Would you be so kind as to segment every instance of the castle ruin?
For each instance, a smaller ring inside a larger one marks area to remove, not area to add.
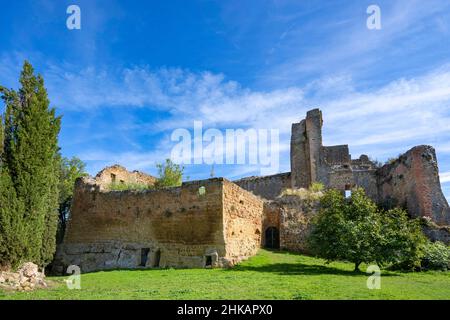
[[[61,273],[69,265],[79,265],[83,272],[119,268],[183,267],[228,267],[254,255],[261,246],[301,252],[306,252],[305,239],[310,229],[309,220],[317,211],[317,207],[308,205],[294,197],[279,197],[283,190],[289,188],[308,188],[313,182],[320,182],[327,188],[334,188],[346,193],[357,187],[364,188],[368,196],[382,207],[404,207],[411,217],[426,217],[429,222],[424,228],[426,235],[433,240],[450,241],[450,209],[441,189],[435,150],[430,146],[416,146],[395,160],[380,167],[365,155],[352,160],[348,145],[322,146],[322,113],[318,108],[308,112],[305,119],[292,125],[291,146],[291,172],[261,177],[249,177],[232,182],[222,178],[185,182],[179,187],[138,191],[109,191],[106,186],[112,183],[142,183],[153,185],[157,179],[140,172],[129,172],[123,167],[115,166],[104,169],[94,178],[89,177],[81,178],[76,183],[71,213],[63,243],[59,245],[54,264],[57,273]]]

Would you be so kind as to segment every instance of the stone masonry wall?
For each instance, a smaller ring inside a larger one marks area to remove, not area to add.
[[[284,189],[290,188],[291,184],[291,173],[283,173],[275,175],[260,177],[250,177],[241,179],[233,182],[242,188],[264,198],[265,199],[272,200],[279,196]]]
[[[438,225],[450,225],[450,211],[448,203],[441,190],[436,156],[435,151],[431,146],[417,146],[407,152],[392,163],[384,166],[377,171],[379,196],[380,203],[386,206],[400,206],[407,209],[410,215],[414,217],[429,217]]]
[[[290,251],[308,253],[307,242],[307,238],[311,230],[311,220],[313,216],[317,214],[319,207],[319,201],[308,201],[302,200],[295,196],[284,196],[276,201],[281,210],[280,221],[280,249]]]
[[[306,134],[306,120],[302,120],[300,123],[296,123],[292,124],[291,135],[290,155],[291,177],[291,188],[307,188],[311,184],[310,163],[310,156],[307,141],[308,138]]]
[[[114,183],[133,183],[146,184],[150,186],[154,185],[157,179],[152,176],[139,171],[130,172],[125,168],[119,165],[114,165],[109,167],[105,168],[98,173],[95,178],[96,182],[102,189],[106,189],[109,184]]]
[[[260,247],[261,241],[262,225],[263,207],[264,203],[256,196],[244,190],[235,184],[225,180],[223,188],[223,203],[224,207],[223,216],[223,224],[225,227],[226,254],[225,258],[232,265],[240,261],[256,254]]]
[[[105,269],[151,267],[204,267],[207,263],[207,256],[211,257],[210,266],[227,267],[256,253],[255,248],[259,248],[262,211],[262,203],[258,198],[224,179],[214,179],[184,183],[181,187],[158,190],[134,191],[105,191],[91,178],[78,179],[76,186],[71,217],[69,221],[63,244],[59,247],[55,264],[60,272],[67,266],[72,264],[80,266],[83,272]],[[225,223],[229,224],[226,231],[238,229],[240,233],[226,241]],[[229,209],[232,204],[239,211],[230,214]],[[224,206],[227,217],[224,223]],[[224,199],[231,204],[224,205]],[[231,215],[237,219],[228,219]]]

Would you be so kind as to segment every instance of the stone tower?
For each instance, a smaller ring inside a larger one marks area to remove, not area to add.
[[[323,122],[322,117],[322,112],[318,109],[314,109],[307,112],[306,118],[299,123],[294,123],[292,126],[291,145],[291,180],[292,188],[307,188],[314,182],[319,180],[319,170],[322,145],[322,126]]]

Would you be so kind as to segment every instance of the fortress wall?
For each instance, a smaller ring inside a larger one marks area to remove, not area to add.
[[[378,179],[378,190],[380,199],[380,203],[386,206],[393,206],[397,205],[406,208],[412,217],[429,217],[438,225],[450,225],[450,211],[449,206],[441,190],[439,176],[437,161],[435,151],[431,146],[418,146],[413,148],[401,156],[395,162],[385,165],[377,171]]]
[[[284,189],[291,187],[291,173],[284,173],[275,175],[260,177],[251,177],[238,180],[233,182],[242,188],[266,199],[271,200],[275,199]]]
[[[328,173],[328,180],[326,184],[325,184],[327,188],[331,188],[339,190],[344,191],[350,187],[351,189],[354,185],[354,174],[350,168],[344,168],[340,166],[336,168],[329,168]]]
[[[217,255],[216,266],[227,265],[225,247],[223,219],[223,179],[215,179],[186,183],[181,187],[161,190],[100,192],[98,185],[92,184],[93,180],[84,179],[77,181],[71,216],[63,244],[59,251],[60,263],[64,265],[75,264],[81,266],[83,272],[101,269],[116,268],[137,268],[142,260],[142,249],[149,249],[146,266],[177,267],[203,267],[205,263],[205,254],[213,252]],[[200,186],[205,187],[205,194],[200,196],[199,191]]]
[[[367,196],[372,199],[377,204],[379,200],[378,192],[377,183],[376,169],[362,169],[364,170],[353,169],[353,177],[355,186],[360,187],[364,189]]]
[[[280,214],[280,248],[287,251],[308,253],[307,242],[307,238],[311,231],[311,218],[318,213],[319,203],[318,201],[306,201],[301,199],[296,196],[285,196],[276,200],[276,204],[280,207],[281,216]]]
[[[261,244],[262,222],[264,202],[256,196],[244,190],[232,182],[224,181],[223,196],[223,207],[224,212],[223,216],[225,229],[226,253],[226,258],[232,265],[244,259],[246,259],[256,254]]]
[[[350,165],[351,163],[351,157],[350,157],[348,145],[340,145],[336,146],[329,146],[323,147],[323,161],[328,165]]]

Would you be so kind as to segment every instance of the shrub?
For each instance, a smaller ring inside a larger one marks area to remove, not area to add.
[[[425,270],[441,270],[445,271],[450,269],[450,248],[441,242],[437,241],[438,242],[428,242],[424,247],[424,257],[422,258],[421,265]]]
[[[138,191],[143,190],[147,190],[152,189],[152,186],[146,184],[140,183],[112,183],[108,185],[107,189],[110,191],[119,191],[134,190]]]
[[[294,196],[300,198],[301,200],[312,201],[318,201],[322,197],[324,193],[322,191],[324,188],[323,184],[319,183],[313,183],[313,185],[308,189],[303,188],[293,189],[290,188],[284,189],[280,196],[280,197],[289,196]]]
[[[322,192],[324,190],[324,186],[323,184],[318,182],[313,182],[309,189],[309,190],[314,193]]]

